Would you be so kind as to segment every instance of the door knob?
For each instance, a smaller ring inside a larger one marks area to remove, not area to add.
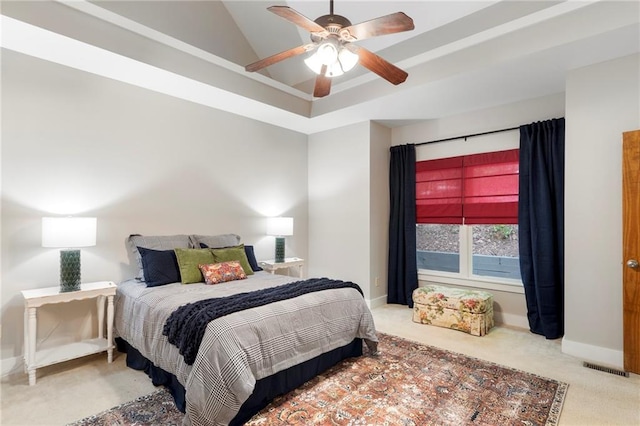
[[[638,260],[632,259],[631,259],[626,262],[626,265],[631,268],[636,269],[639,267],[639,263]]]

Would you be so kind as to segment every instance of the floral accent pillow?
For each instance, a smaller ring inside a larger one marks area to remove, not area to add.
[[[247,276],[239,261],[228,261],[224,262],[211,264],[200,264],[198,266],[204,277],[205,283],[211,285],[236,280],[246,279]]]

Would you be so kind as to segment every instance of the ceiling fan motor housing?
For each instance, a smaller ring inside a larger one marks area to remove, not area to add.
[[[324,15],[316,19],[314,22],[323,27],[330,34],[334,34],[345,41],[352,41],[351,38],[352,38],[348,31],[340,31],[344,28],[346,28],[352,25],[350,21],[346,18],[340,15],[329,14],[331,15]],[[323,38],[316,35],[312,32],[311,37],[312,41],[317,42]]]
[[[314,22],[321,26],[325,28],[330,32],[336,33],[342,28],[347,27],[352,25],[350,21],[346,18],[340,15],[331,14],[329,15],[324,15],[316,19]],[[332,26],[334,28],[328,28]]]

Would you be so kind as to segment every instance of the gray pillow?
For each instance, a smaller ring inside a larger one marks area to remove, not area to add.
[[[145,236],[138,234],[133,234],[128,237],[127,241],[130,253],[135,260],[138,268],[138,272],[136,278],[141,281],[144,281],[144,276],[142,259],[137,247],[141,247],[156,250],[171,250],[177,248],[194,248],[192,241],[188,235],[153,236]]]
[[[240,241],[240,236],[236,234],[221,234],[219,235],[210,236],[204,235],[191,235],[193,247],[200,248],[200,243],[204,244],[210,248],[219,248],[230,247],[239,245]]]

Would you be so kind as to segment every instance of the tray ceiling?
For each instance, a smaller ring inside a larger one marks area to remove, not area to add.
[[[390,126],[440,117],[564,91],[565,76],[569,70],[640,51],[640,3],[628,1],[334,1],[334,12],[348,18],[354,24],[402,10],[414,20],[416,30],[364,40],[358,43],[410,73],[406,82],[396,87],[360,66],[333,81],[331,95],[317,100],[311,96],[315,76],[303,63],[304,55],[286,60],[257,73],[245,73],[244,65],[309,41],[309,33],[266,10],[271,5],[287,5],[311,19],[329,13],[329,1],[145,1],[2,2],[2,47],[164,93],[308,134],[365,120],[376,120]]]

